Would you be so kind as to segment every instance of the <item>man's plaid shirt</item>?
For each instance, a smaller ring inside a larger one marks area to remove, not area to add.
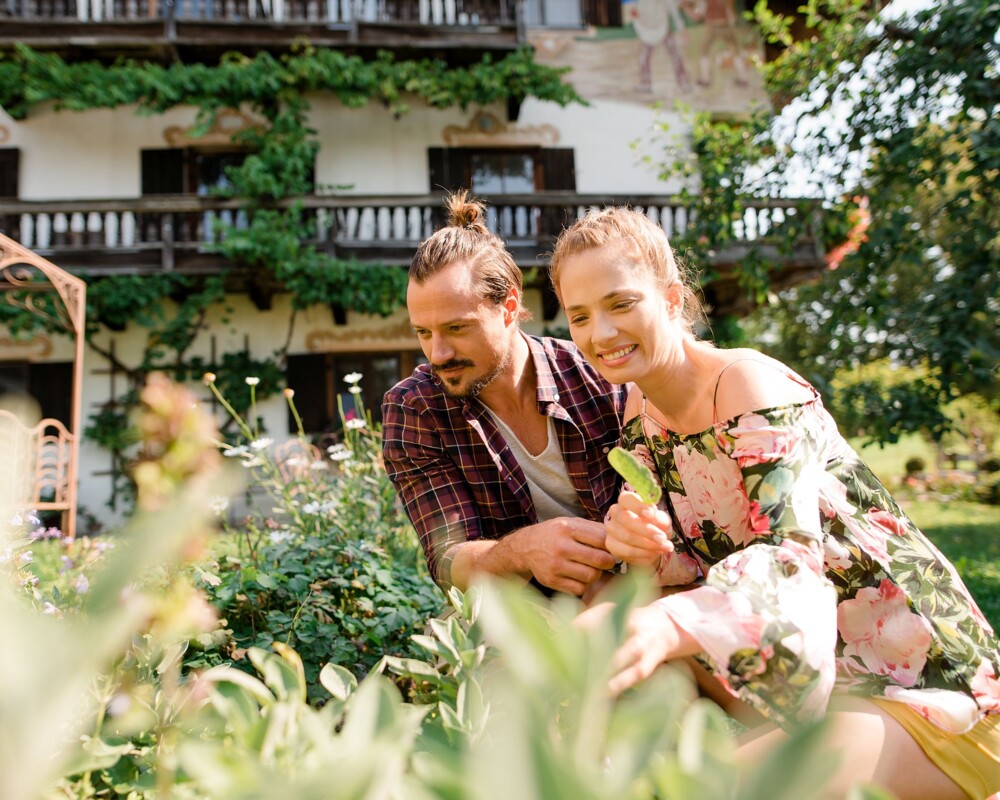
[[[496,539],[537,521],[525,476],[492,418],[478,401],[451,399],[426,364],[385,394],[382,409],[383,452],[387,471],[420,538],[432,576],[446,586],[450,576],[440,557],[455,543],[482,538]],[[570,342],[526,335],[537,375],[537,405],[539,413],[553,417],[568,474],[590,519],[600,521],[616,498],[620,482],[606,455],[618,442],[626,388],[606,383]]]

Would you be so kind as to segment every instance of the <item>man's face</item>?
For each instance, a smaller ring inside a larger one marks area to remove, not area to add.
[[[454,398],[475,397],[510,365],[514,340],[518,332],[518,309],[516,293],[503,305],[495,305],[483,299],[474,291],[467,266],[463,262],[446,267],[420,284],[411,280],[407,293],[407,304],[411,324],[418,337],[423,352],[448,395]]]

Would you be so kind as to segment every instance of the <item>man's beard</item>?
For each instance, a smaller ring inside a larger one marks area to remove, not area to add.
[[[503,372],[508,368],[512,360],[512,350],[508,349],[496,362],[489,372],[473,381],[463,388],[452,388],[447,379],[441,378],[443,389],[448,396],[453,399],[472,399],[476,397]],[[432,366],[432,370],[436,373],[455,367],[475,367],[474,362],[456,359],[437,366]]]

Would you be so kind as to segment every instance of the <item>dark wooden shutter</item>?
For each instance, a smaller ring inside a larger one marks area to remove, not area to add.
[[[333,421],[332,400],[329,390],[329,356],[325,354],[314,354],[292,355],[287,356],[286,377],[288,387],[294,390],[294,403],[302,419],[304,430],[309,433],[320,433],[329,430]],[[288,415],[289,433],[297,433],[297,427],[290,409]]]
[[[2,148],[0,152],[0,199],[17,199],[19,190],[18,184],[19,174],[19,150],[15,148]],[[20,237],[19,224],[19,218],[16,214],[9,216],[0,216],[0,232],[17,239]]]
[[[28,368],[28,393],[38,401],[43,418],[56,418],[70,429],[71,425],[73,382],[73,362],[52,362],[50,363],[29,363]]]
[[[431,192],[443,191],[452,192],[462,188],[468,188],[468,159],[466,150],[459,148],[443,148],[433,147],[428,149],[429,181]]]
[[[622,27],[622,3],[618,0],[583,0],[582,4],[584,24],[599,27]]]
[[[565,191],[576,192],[574,151],[570,148],[550,148],[539,151],[536,183],[544,191]],[[543,237],[557,237],[568,220],[568,209],[549,208],[544,210],[539,219],[539,234]]]
[[[5,148],[0,150],[0,198],[14,199],[18,197],[19,187],[18,183],[19,173],[19,148]]]
[[[185,167],[185,157],[184,150],[179,148],[167,148],[165,149],[145,149],[141,151],[141,191],[143,195],[168,194],[179,194],[185,191],[184,171]]]
[[[576,191],[574,150],[570,148],[549,148],[539,151],[539,164],[541,176],[541,188],[550,191]]]

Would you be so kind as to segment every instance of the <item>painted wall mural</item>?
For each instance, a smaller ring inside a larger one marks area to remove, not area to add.
[[[644,104],[659,103],[669,107],[678,102],[700,110],[731,112],[745,111],[751,103],[768,103],[754,60],[763,55],[763,44],[757,31],[742,18],[743,0],[629,0],[623,3],[623,28],[594,28],[584,31],[530,29],[528,38],[535,47],[537,60],[547,64],[573,67],[569,78],[580,94],[589,99],[611,98]]]

